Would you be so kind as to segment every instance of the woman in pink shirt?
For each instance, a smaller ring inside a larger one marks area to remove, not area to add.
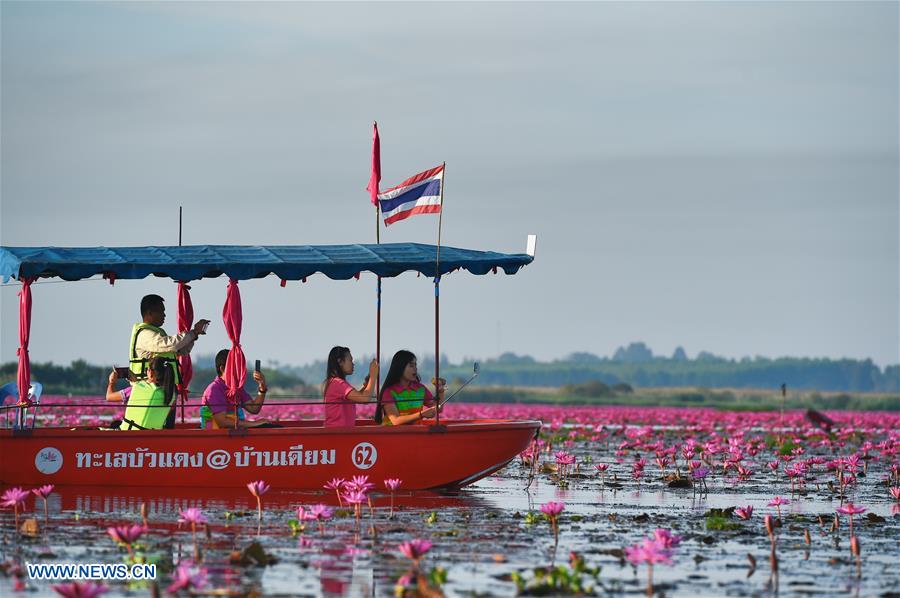
[[[369,373],[365,380],[364,385],[358,390],[354,389],[346,380],[347,376],[354,372],[354,363],[349,348],[337,346],[330,351],[327,362],[327,373],[323,388],[325,407],[325,427],[351,427],[355,425],[356,417],[356,403],[366,403],[371,401],[374,396],[375,385],[378,377],[378,363],[373,359],[369,367]]]

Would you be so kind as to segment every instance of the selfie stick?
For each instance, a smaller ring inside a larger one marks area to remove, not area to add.
[[[479,366],[477,362],[474,365],[474,372],[472,376],[466,381],[455,391],[448,397],[441,401],[440,406],[442,406],[451,399],[455,396],[464,388],[478,376],[479,372]]]

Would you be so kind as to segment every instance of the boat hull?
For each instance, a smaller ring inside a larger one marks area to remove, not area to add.
[[[0,429],[0,482],[9,485],[176,487],[235,487],[260,478],[276,488],[321,489],[330,479],[366,475],[380,487],[385,478],[402,478],[404,490],[463,487],[501,468],[527,447],[540,429],[540,421],[462,420],[442,421],[442,428],[420,425],[390,427],[359,420],[354,428],[323,428],[320,422],[286,422],[285,427],[242,430],[200,430],[183,426],[173,430],[121,431],[47,428],[21,432]]]

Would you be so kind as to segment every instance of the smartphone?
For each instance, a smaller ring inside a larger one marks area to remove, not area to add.
[[[261,361],[257,359],[256,361],[255,359],[255,370],[256,372],[260,372],[261,370]]]
[[[203,333],[206,333],[208,329],[209,325],[209,321],[205,322],[202,329]]]
[[[114,368],[119,378],[127,378],[129,373],[129,368],[127,367],[116,367]]]

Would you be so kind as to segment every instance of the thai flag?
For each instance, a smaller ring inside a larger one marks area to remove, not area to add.
[[[415,214],[430,214],[441,213],[441,193],[444,164],[413,176],[399,185],[378,194],[378,198],[386,226]]]

